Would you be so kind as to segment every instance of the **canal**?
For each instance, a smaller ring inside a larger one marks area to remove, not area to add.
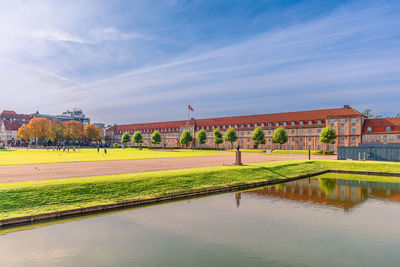
[[[335,178],[329,175],[241,192],[224,194],[108,213],[67,220],[0,230],[0,266],[206,266],[397,266],[400,261],[400,183],[366,181],[358,177],[355,181],[344,175],[337,174]]]

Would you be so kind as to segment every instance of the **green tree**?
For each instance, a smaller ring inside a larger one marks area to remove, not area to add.
[[[190,131],[188,130],[184,130],[181,135],[180,139],[180,143],[187,146],[193,141],[193,137]]]
[[[122,135],[121,142],[122,144],[126,145],[127,142],[128,144],[131,140],[130,134],[127,132],[126,132]]]
[[[234,128],[230,128],[226,131],[225,135],[224,140],[230,142],[231,144],[231,150],[233,147],[233,143],[237,141],[238,137]]]
[[[255,143],[258,147],[259,144],[265,144],[265,134],[261,127],[257,127],[253,132],[251,138]]]
[[[216,147],[219,148],[219,145],[223,143],[223,136],[220,130],[219,129],[215,129],[213,132],[214,140],[213,139],[214,143],[218,146]]]
[[[152,143],[156,145],[157,148],[157,144],[160,144],[162,140],[162,138],[160,132],[156,130],[156,132],[155,130],[151,136],[151,139]]]
[[[202,149],[203,144],[205,144],[207,140],[207,135],[205,130],[203,129],[199,131],[196,134],[196,139],[200,144]]]
[[[138,131],[137,131],[133,134],[132,139],[132,141],[137,144],[141,144],[143,142],[143,138],[142,134]]]
[[[333,128],[329,126],[327,126],[320,132],[320,136],[319,141],[322,143],[326,144],[327,149],[325,150],[329,150],[329,144],[335,144],[336,140],[337,137],[335,132]]]
[[[282,127],[278,127],[275,131],[274,129],[272,141],[274,143],[279,143],[281,149],[281,145],[287,143],[288,139],[285,129],[281,126]]]

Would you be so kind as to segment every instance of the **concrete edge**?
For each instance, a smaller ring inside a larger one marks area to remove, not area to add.
[[[53,219],[57,219],[69,217],[83,216],[84,215],[103,212],[131,207],[136,207],[172,201],[177,200],[193,198],[201,196],[217,194],[254,188],[288,182],[311,177],[331,172],[329,169],[322,171],[294,177],[290,178],[269,180],[246,184],[235,185],[197,191],[166,196],[154,198],[138,200],[133,200],[115,203],[93,206],[46,213],[39,214],[20,217],[11,218],[0,220],[0,227],[7,227]]]
[[[369,175],[384,176],[389,176],[400,177],[400,173],[396,173],[378,172],[374,172],[360,171],[342,170],[333,170],[332,169],[328,170],[329,173],[333,173],[350,174]]]

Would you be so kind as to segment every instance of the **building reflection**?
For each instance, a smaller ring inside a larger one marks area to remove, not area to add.
[[[310,178],[272,186],[270,186],[259,189],[237,193],[235,194],[237,207],[239,207],[242,194],[252,196],[268,198],[278,198],[298,202],[306,202],[318,205],[329,206],[339,208],[345,211],[349,211],[368,199],[381,199],[389,201],[400,202],[400,183],[371,182],[367,181],[323,178]]]

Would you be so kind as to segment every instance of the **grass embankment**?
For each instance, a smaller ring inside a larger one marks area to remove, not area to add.
[[[390,176],[385,176],[365,175],[346,174],[334,173],[327,173],[317,176],[320,178],[336,179],[347,180],[354,180],[372,182],[379,182],[396,183],[400,183],[400,177]]]
[[[274,150],[269,154],[297,154],[308,155],[309,151],[307,150]],[[323,151],[317,150],[311,150],[311,155],[323,155]]]
[[[9,218],[84,207],[118,202],[129,200],[144,199],[194,191],[268,180],[288,178],[329,169],[364,171],[376,171],[396,173],[400,173],[400,163],[366,162],[328,161],[312,161],[299,160],[295,161],[286,161],[250,164],[250,166],[226,166],[179,170],[153,172],[66,179],[31,182],[0,184],[0,219]],[[335,174],[335,178],[350,176]],[[392,177],[389,181],[393,181],[400,178]],[[379,177],[374,177],[374,181],[379,181]]]
[[[169,151],[128,149],[107,149],[107,154],[104,153],[104,149],[100,149],[99,154],[96,149],[76,149],[75,153],[71,148],[69,152],[57,151],[42,149],[17,149],[15,150],[0,150],[0,165],[34,164],[45,163],[75,162],[96,161],[121,160],[143,159],[160,158],[187,157],[212,156],[222,154],[225,152],[207,151],[181,151],[183,150],[175,151]]]
[[[180,193],[191,192],[196,190],[217,188],[229,185],[243,184],[271,179],[277,179],[291,177],[307,173],[311,173],[321,170],[321,166],[315,162],[294,161],[296,162],[274,162],[237,167],[231,166],[211,167],[207,168],[152,172],[148,173],[141,173],[80,178],[4,184],[0,184],[0,219],[16,217],[55,211],[63,210],[138,199],[143,199]]]

